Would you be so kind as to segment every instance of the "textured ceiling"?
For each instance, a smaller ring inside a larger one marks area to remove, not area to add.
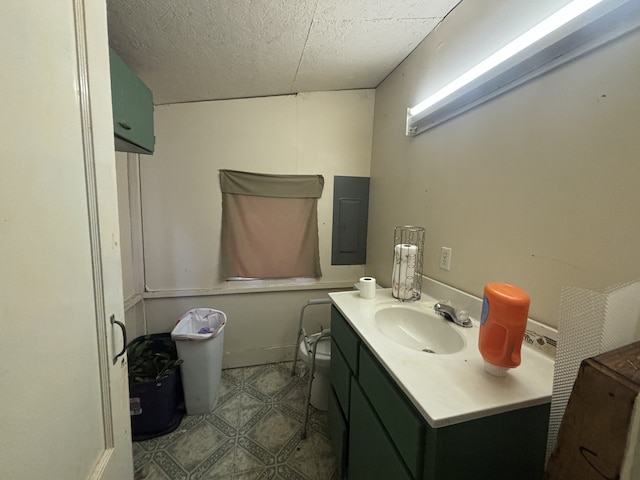
[[[153,92],[155,104],[276,95],[303,92],[376,87],[418,44],[460,0],[141,0],[107,0],[110,45],[141,78]]]

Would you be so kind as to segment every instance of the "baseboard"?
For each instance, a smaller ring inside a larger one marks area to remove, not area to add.
[[[246,367],[247,366],[292,361],[294,356],[294,345],[287,345],[281,346],[261,347],[247,350],[232,352],[224,352],[222,367],[223,369],[228,368]]]

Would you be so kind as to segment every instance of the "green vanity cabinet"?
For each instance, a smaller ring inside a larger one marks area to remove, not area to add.
[[[423,467],[423,456],[425,433],[425,421],[421,415],[387,375],[383,368],[366,347],[361,346],[360,353],[360,373],[358,382],[367,394],[368,399],[377,414],[384,429],[398,450],[400,455],[412,474],[412,478],[420,478]]]
[[[353,374],[347,362],[341,352],[335,341],[331,342],[331,366],[329,376],[333,394],[335,395],[337,403],[343,413],[345,420],[348,420],[348,414],[350,402],[350,387],[351,379]]]
[[[354,375],[358,376],[358,367],[360,340],[357,334],[347,322],[335,306],[332,305],[331,314],[331,326],[332,338],[339,348]]]
[[[348,451],[348,427],[350,416],[351,382],[358,369],[358,356],[360,341],[357,335],[347,323],[337,309],[332,304],[331,313],[331,328],[332,332],[331,349],[331,364],[329,377],[331,386],[329,394],[328,415],[328,426],[333,450],[338,460],[339,468],[342,476],[347,471]]]
[[[336,457],[338,464],[338,471],[341,479],[346,471],[347,465],[348,439],[348,425],[334,390],[330,388],[328,406],[328,414],[327,419],[329,436],[331,440],[332,449]]]
[[[425,472],[423,478],[427,480],[455,479],[492,480],[541,480],[544,475],[544,469],[550,404],[543,404],[472,420],[465,422],[435,429],[428,427],[425,445]]]
[[[110,64],[113,120],[114,128],[115,150],[138,153],[149,154],[153,153],[155,141],[154,133],[153,114],[154,109],[152,92],[147,87],[114,51],[110,48]]]
[[[488,416],[438,428],[431,427],[383,366],[362,341],[336,308],[332,305],[332,352],[330,378],[331,388],[328,416],[329,431],[333,448],[339,458],[344,478],[351,480],[467,480],[541,480],[543,475],[550,404],[544,404]]]
[[[349,480],[367,479],[410,480],[414,478],[409,472],[403,460],[386,431],[358,382],[354,381],[351,385],[351,396],[349,432],[348,475]]]

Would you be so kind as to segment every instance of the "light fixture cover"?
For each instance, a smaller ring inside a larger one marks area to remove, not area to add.
[[[436,126],[480,104],[632,30],[640,26],[640,2],[633,0],[574,0],[561,9],[526,32],[412,108],[407,109],[406,135],[413,136]]]

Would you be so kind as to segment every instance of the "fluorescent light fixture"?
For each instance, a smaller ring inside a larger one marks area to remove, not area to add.
[[[640,8],[635,0],[574,0],[488,57],[466,72],[407,111],[406,135],[416,135],[519,85],[639,26],[640,22]]]
[[[410,116],[415,116],[463,87],[520,52],[542,38],[543,38],[604,0],[575,0],[570,3],[508,44],[438,91],[409,110]]]

